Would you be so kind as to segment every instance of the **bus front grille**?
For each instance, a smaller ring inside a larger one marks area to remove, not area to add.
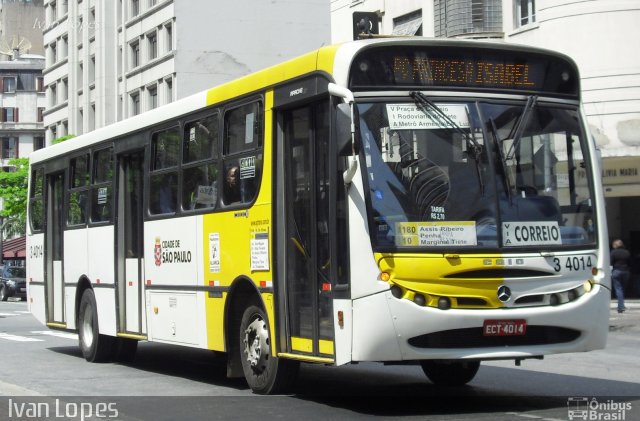
[[[408,343],[412,346],[419,348],[433,348],[437,349],[448,348],[505,347],[539,345],[545,345],[563,343],[574,341],[580,337],[580,332],[573,329],[551,326],[532,326],[528,326],[525,335],[515,336],[484,336],[482,327],[448,330],[417,336],[409,339]]]

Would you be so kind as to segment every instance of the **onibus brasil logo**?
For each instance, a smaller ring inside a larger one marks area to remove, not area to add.
[[[568,415],[568,420],[596,420],[600,421],[626,420],[632,418],[627,418],[627,413],[631,411],[633,405],[629,402],[617,402],[611,399],[602,402],[594,397],[590,399],[586,397],[569,397],[567,401]]]

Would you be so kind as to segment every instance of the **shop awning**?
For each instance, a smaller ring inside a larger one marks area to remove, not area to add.
[[[2,246],[2,255],[4,259],[26,258],[26,237],[22,236],[14,239],[4,240]]]
[[[395,26],[392,32],[392,35],[405,36],[415,36],[422,24],[422,17],[417,17],[412,19],[411,19],[404,22]]]

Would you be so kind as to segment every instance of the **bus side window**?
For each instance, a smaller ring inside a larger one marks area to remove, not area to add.
[[[112,189],[113,175],[113,148],[108,148],[94,152],[93,159],[93,180],[91,192],[91,222],[107,222],[111,221],[112,215],[112,197],[113,193]]]
[[[183,210],[192,210],[216,207],[218,195],[218,187],[217,183],[218,175],[217,161],[218,157],[218,120],[219,116],[216,111],[213,115],[185,124],[183,142],[182,192],[181,204]]]
[[[86,212],[88,201],[89,175],[89,154],[70,159],[70,181],[67,208],[67,226],[77,226],[87,223]]]
[[[223,151],[224,155],[223,170],[224,179],[223,200],[224,204],[228,205],[236,203],[251,203],[257,195],[262,163],[262,154],[260,149],[262,145],[262,134],[263,108],[261,102],[256,101],[227,111],[224,117],[224,128]]]
[[[31,176],[31,180],[29,204],[29,217],[32,231],[35,232],[41,231],[44,227],[44,202],[43,197],[44,175],[43,169],[32,170]]]
[[[176,211],[177,201],[178,172],[177,168],[179,161],[181,142],[181,136],[177,126],[163,131],[157,132],[152,135],[152,149],[150,182],[149,211],[152,215],[173,213]]]

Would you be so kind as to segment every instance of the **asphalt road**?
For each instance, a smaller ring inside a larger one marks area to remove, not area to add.
[[[0,303],[0,351],[2,358],[0,377],[0,419],[108,419],[141,420],[260,419],[367,419],[373,416],[383,419],[489,420],[569,419],[569,415],[592,415],[588,405],[599,419],[611,419],[612,414],[624,415],[627,420],[640,419],[640,359],[637,354],[640,343],[640,301],[628,301],[629,311],[621,315],[613,310],[611,314],[609,343],[606,349],[587,353],[550,356],[541,361],[528,359],[518,368],[511,362],[485,362],[475,379],[465,388],[437,388],[428,382],[418,366],[385,366],[371,363],[337,367],[303,365],[293,395],[265,397],[253,395],[244,382],[225,378],[225,359],[210,352],[159,344],[141,343],[135,360],[129,364],[89,364],[81,357],[76,335],[46,330],[28,313],[24,302]]]

